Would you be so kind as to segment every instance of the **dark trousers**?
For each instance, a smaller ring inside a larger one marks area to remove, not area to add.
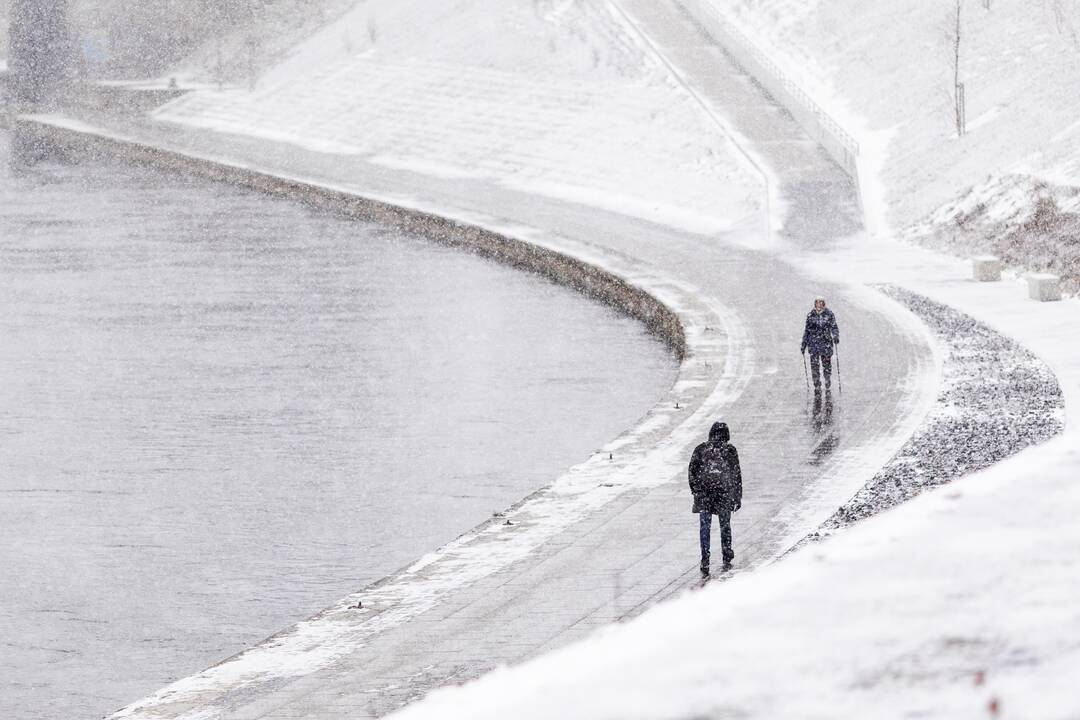
[[[819,378],[819,366],[826,387],[831,387],[832,361],[831,355],[821,355],[811,354],[810,358],[811,372],[812,380],[814,387],[820,387],[821,382]]]
[[[700,530],[699,534],[701,553],[701,563],[703,567],[708,567],[710,560],[711,530],[711,523],[712,513],[700,512],[699,517]],[[732,548],[731,515],[730,511],[716,513],[720,528],[723,557],[726,562],[734,558],[734,552]]]

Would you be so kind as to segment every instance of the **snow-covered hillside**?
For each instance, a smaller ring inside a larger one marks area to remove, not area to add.
[[[260,76],[254,87],[198,92],[159,111],[160,120],[289,142],[328,153],[360,154],[375,163],[448,177],[489,178],[513,187],[705,231],[722,229],[756,216],[760,209],[760,179],[747,169],[729,142],[608,3],[597,0],[583,2],[467,0],[434,4],[420,0],[367,0],[295,48],[289,56]],[[732,192],[737,185],[749,188],[743,193]]]
[[[224,48],[235,89],[192,96],[161,112],[160,119],[293,142],[320,150],[364,154],[377,162],[444,175],[494,178],[517,187],[701,229],[715,229],[740,221],[757,208],[754,200],[716,203],[744,171],[717,132],[605,1],[516,3],[466,0],[437,4],[370,0],[345,11],[343,0],[325,1],[310,13],[281,11],[266,21],[279,36],[226,40]],[[706,0],[725,21],[738,29],[859,141],[864,205],[875,231],[958,253],[995,251],[1017,268],[1054,270],[1067,277],[1066,290],[1080,290],[1080,246],[1075,242],[1080,206],[1080,93],[1080,1],[1056,0],[1028,4],[983,0],[948,2],[905,0],[878,7],[854,0],[825,3],[793,0]],[[214,45],[191,59],[186,70],[212,77],[221,46]],[[964,84],[965,134],[957,136],[955,80]],[[290,50],[281,47],[282,38],[309,37]]]
[[[863,172],[871,175],[867,210],[884,218],[885,231],[960,253],[972,248],[993,249],[1021,267],[1049,268],[1070,276],[1075,291],[1080,274],[1080,251],[1075,240],[1080,190],[1080,92],[1080,3],[1070,0],[1021,3],[992,0],[899,0],[885,4],[850,0],[807,2],[799,0],[710,0],[720,15],[739,28],[861,143]],[[958,137],[955,119],[955,79],[963,83],[967,132]],[[1030,222],[1041,202],[1045,223]]]

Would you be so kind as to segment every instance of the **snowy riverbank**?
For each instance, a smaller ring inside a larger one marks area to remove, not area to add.
[[[1069,718],[1078,713],[1069,683],[1080,658],[1080,623],[1072,594],[1080,582],[1080,494],[1073,479],[1080,473],[1080,302],[1041,304],[1026,299],[1022,282],[973,283],[966,262],[895,242],[889,237],[953,202],[976,180],[992,172],[1011,177],[1048,136],[1046,179],[1071,163],[1075,95],[1041,69],[1035,80],[999,62],[1021,55],[1024,65],[1061,59],[1063,82],[1076,80],[1059,38],[1019,9],[996,5],[975,27],[986,77],[1002,74],[997,111],[971,85],[969,134],[953,142],[940,92],[940,69],[914,61],[910,54],[934,46],[935,21],[927,3],[908,0],[877,15],[852,1],[828,7],[777,1],[728,7],[730,14],[862,140],[866,208],[878,236],[857,236],[811,252],[787,248],[786,260],[825,283],[897,285],[977,319],[1029,349],[1055,373],[1065,402],[1065,434],[852,526],[766,567],[707,587],[514,669],[501,669],[463,688],[440,690],[402,713],[402,717],[461,718],[540,718],[841,717],[920,716],[950,718],[1003,714]],[[567,54],[499,41],[494,57],[484,57],[483,34],[464,11],[441,48],[427,47],[420,4],[367,3],[363,13],[387,12],[406,28],[397,40],[362,49],[331,41],[340,25],[305,46],[252,94],[195,95],[166,108],[158,117],[171,123],[272,138],[344,158],[355,152],[386,168],[501,185],[633,213],[661,224],[715,230],[761,210],[756,179],[742,172],[735,151],[722,139],[701,140],[699,111],[657,68],[620,22],[593,23],[584,36],[567,33]],[[371,109],[338,93],[352,75],[377,76],[388,95],[401,86],[402,106]],[[540,75],[600,68],[602,92],[579,93],[562,81],[528,75],[534,52],[546,60]],[[483,102],[433,90],[452,63],[474,69]],[[771,356],[741,369],[772,385],[803,381]],[[557,4],[540,2],[523,26],[562,34]],[[526,124],[525,104],[569,132],[546,145],[545,125]],[[697,237],[692,247],[697,264],[723,256],[728,248]],[[616,79],[628,67],[630,108],[608,101]],[[846,368],[895,348],[864,345],[862,358],[845,355]],[[649,472],[680,471],[671,452],[659,463],[638,465]],[[741,182],[718,208],[711,195],[734,176]],[[696,271],[677,243],[661,259]],[[357,135],[358,117],[388,132]],[[483,133],[498,130],[491,154],[486,154]],[[678,152],[653,137],[680,138]],[[326,116],[294,111],[309,102]],[[437,125],[443,114],[453,118],[442,136]],[[607,6],[590,2],[593,21]],[[760,478],[758,489],[765,496],[770,478]],[[509,12],[528,15],[526,3]]]
[[[424,184],[417,176],[403,176],[404,184],[362,165],[293,151],[281,156],[282,146],[199,132],[181,134],[143,125],[110,130],[52,117],[32,121],[85,150],[112,148],[125,158],[150,160],[253,183],[268,190],[290,190],[311,199],[321,192],[341,204],[349,187],[364,195],[391,187],[400,203],[435,203],[460,221],[479,223],[545,248],[561,250],[621,276],[661,298],[680,315],[691,348],[672,396],[634,429],[499,520],[470,533],[400,573],[227,662],[179,682],[124,711],[122,717],[180,717],[193,703],[204,713],[221,713],[241,697],[258,705],[304,703],[304,688],[319,687],[320,701],[380,714],[414,697],[417,691],[564,643],[616,618],[634,615],[692,581],[693,536],[687,534],[683,463],[705,426],[721,412],[746,433],[740,443],[760,475],[774,478],[772,493],[744,511],[737,523],[749,530],[739,555],[746,568],[768,560],[784,546],[786,534],[804,535],[815,527],[828,499],[849,486],[852,493],[909,434],[934,392],[924,381],[932,373],[922,327],[894,302],[863,304],[864,293],[833,292],[836,307],[845,307],[845,327],[868,342],[894,345],[895,351],[853,367],[844,423],[845,447],[814,464],[803,462],[816,440],[807,430],[801,391],[792,397],[784,388],[801,387],[802,371],[795,348],[805,299],[823,286],[760,254],[724,247],[722,252],[704,249],[705,238],[565,204],[490,189],[479,183]],[[522,227],[522,223],[549,223],[554,217],[571,235]],[[297,174],[322,175],[322,185],[307,190]],[[772,517],[779,509],[799,511],[781,522]],[[718,299],[729,296],[737,305],[731,314]],[[402,198],[403,187],[425,200]]]

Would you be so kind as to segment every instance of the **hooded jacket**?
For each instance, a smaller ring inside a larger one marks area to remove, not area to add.
[[[737,507],[742,505],[742,480],[740,462],[736,448],[729,443],[730,432],[726,424],[716,421],[710,430],[709,440],[698,445],[694,451],[688,467],[688,478],[691,492],[694,498],[692,513],[708,512],[712,513],[731,512]],[[733,470],[734,480],[732,492],[726,496],[719,492],[711,493],[706,490],[701,475],[703,468],[702,454],[708,446],[718,447]]]
[[[820,313],[815,309],[811,310],[806,319],[801,348],[802,352],[809,349],[811,355],[832,356],[834,345],[839,343],[839,332],[835,316],[831,310],[826,307]]]

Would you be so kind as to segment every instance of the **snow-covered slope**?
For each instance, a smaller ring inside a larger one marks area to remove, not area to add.
[[[723,229],[761,212],[762,182],[742,161],[722,134],[606,2],[462,0],[434,4],[420,0],[367,0],[295,48],[291,55],[261,75],[255,87],[197,92],[166,107],[156,117],[165,121],[280,140],[329,153],[361,154],[376,163],[450,177],[489,178],[513,187],[703,231]]]
[[[1061,215],[1080,211],[1080,92],[1080,2],[1068,0],[1022,3],[993,0],[898,0],[888,3],[868,3],[861,0],[708,0],[720,15],[737,27],[860,142],[868,211],[881,216],[869,224],[912,239],[962,251],[974,245],[996,250],[1023,266],[1046,267],[1080,278],[1080,260],[1065,262],[1012,247],[1021,236],[1045,234],[1052,228],[1018,228],[1031,217],[1040,199],[1052,199]],[[958,137],[955,118],[955,79],[963,83],[967,132]],[[1051,239],[1052,253],[1068,252],[1067,242]],[[967,233],[966,242],[953,245],[953,236]]]

